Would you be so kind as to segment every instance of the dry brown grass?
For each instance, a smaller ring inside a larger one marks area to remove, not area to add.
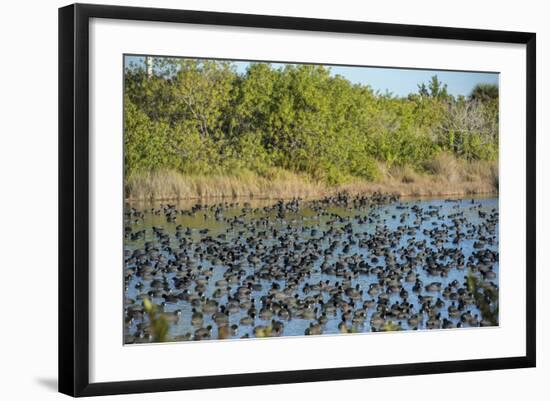
[[[450,154],[446,153],[441,153],[433,159],[428,162],[424,164],[424,168],[431,174],[450,183],[457,182],[461,180],[462,163]]]
[[[251,172],[243,172],[233,175],[215,175],[211,176],[191,175],[185,175],[172,171],[166,171],[150,172],[134,174],[126,180],[126,198],[134,200],[160,200],[206,198],[258,198],[267,199],[300,197],[304,198],[316,196],[325,190],[324,186],[317,182],[313,182],[306,177],[281,170],[274,169],[265,176],[260,176]]]
[[[127,178],[125,191],[128,200],[166,200],[212,198],[246,198],[265,199],[314,198],[345,191],[351,194],[371,194],[375,192],[400,195],[404,197],[443,196],[453,196],[498,193],[498,164],[494,162],[465,162],[446,154],[441,154],[424,166],[426,173],[421,173],[409,167],[387,167],[380,165],[381,178],[376,183],[358,179],[348,183],[330,187],[325,184],[311,179],[307,176],[296,174],[280,169],[272,169],[263,176],[247,171],[232,175],[217,175],[213,176],[185,175],[172,171],[163,171],[134,174]]]

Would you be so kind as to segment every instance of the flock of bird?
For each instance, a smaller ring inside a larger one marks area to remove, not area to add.
[[[316,200],[280,200],[264,207],[238,202],[223,202],[200,204],[181,209],[171,204],[138,208],[127,205],[125,209],[124,242],[124,331],[126,344],[155,341],[155,334],[143,300],[150,299],[169,326],[168,340],[173,341],[350,333],[373,331],[431,329],[489,326],[496,324],[482,315],[466,279],[469,274],[475,276],[487,288],[498,294],[498,211],[496,203],[485,203],[481,200],[403,201],[393,195],[351,196],[345,193]],[[486,296],[488,304],[495,301]]]

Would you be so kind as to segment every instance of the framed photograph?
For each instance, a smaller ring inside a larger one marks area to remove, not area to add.
[[[535,33],[160,9],[76,4],[59,9],[59,391],[74,396],[83,396],[532,367],[535,363]]]

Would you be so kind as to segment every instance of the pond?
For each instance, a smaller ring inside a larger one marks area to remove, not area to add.
[[[498,197],[455,199],[395,199],[391,197],[357,197],[339,195],[318,200],[185,202],[177,203],[134,203],[126,205],[125,217],[124,316],[124,342],[128,344],[158,341],[142,302],[146,298],[153,303],[169,327],[164,340],[173,341],[347,333],[398,330],[444,329],[498,325],[499,240]]]

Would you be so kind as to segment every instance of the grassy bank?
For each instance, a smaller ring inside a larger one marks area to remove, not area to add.
[[[229,175],[186,175],[170,170],[134,173],[127,178],[125,192],[127,200],[165,200],[215,198],[245,198],[268,199],[301,197],[305,198],[318,197],[344,191],[354,194],[371,194],[375,192],[405,196],[453,196],[498,193],[498,166],[496,162],[478,161],[468,162],[443,154],[424,164],[421,172],[408,167],[397,167],[387,168],[381,163],[379,167],[380,178],[374,182],[351,178],[342,184],[333,186],[312,179],[306,175],[302,175],[279,169],[271,169],[262,175],[245,170]]]

